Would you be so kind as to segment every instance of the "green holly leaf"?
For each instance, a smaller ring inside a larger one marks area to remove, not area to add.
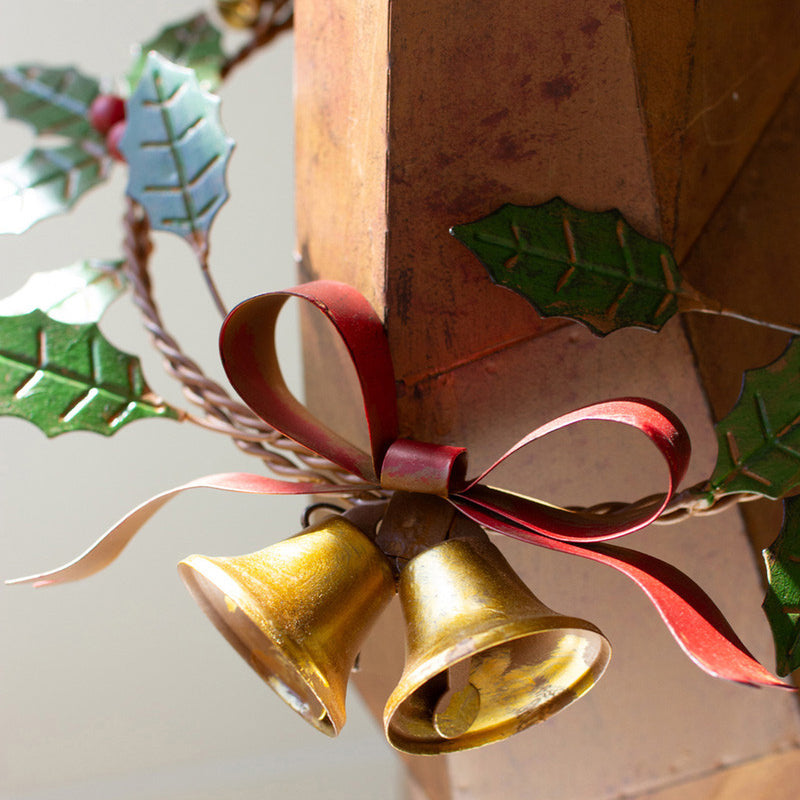
[[[771,627],[776,650],[776,671],[782,677],[800,667],[800,495],[784,501],[784,520],[780,534],[771,546],[762,551],[767,570],[768,586],[763,608]]]
[[[221,82],[221,68],[225,58],[221,45],[221,32],[211,24],[205,14],[202,13],[163,29],[152,39],[137,47],[134,62],[126,78],[130,93],[134,92],[145,71],[148,53],[155,50],[171,62],[194,70],[201,88],[214,92]]]
[[[119,146],[129,165],[128,194],[143,206],[153,228],[173,232],[187,239],[198,252],[207,251],[208,231],[216,214],[228,197],[225,181],[226,169],[233,143],[224,133],[219,120],[219,98],[201,90],[193,71],[173,64],[156,53],[150,53],[137,88],[127,103],[127,123]]]
[[[482,220],[454,227],[450,232],[474,252],[487,269],[493,281],[525,297],[541,316],[567,317],[582,322],[597,334],[604,335],[621,327],[634,326],[658,330],[678,311],[682,293],[688,300],[696,294],[683,284],[669,247],[635,232],[618,210],[588,212],[573,207],[559,197],[542,205],[523,207],[507,204]]]
[[[88,108],[100,91],[99,82],[71,67],[61,68],[49,68],[39,65],[20,65],[0,70],[0,97],[5,103],[8,115],[31,125],[38,134],[53,134],[76,140],[102,141],[102,137],[88,122]]]
[[[151,393],[145,381],[137,358],[116,349],[102,335],[96,325],[69,325],[49,318],[42,311],[36,310],[26,315],[0,318],[0,414],[21,417],[35,424],[49,437],[69,431],[82,430],[111,435],[130,422],[147,417],[177,418],[177,412]]]
[[[71,324],[87,324],[99,321],[108,306],[128,288],[128,280],[123,270],[124,262],[89,259],[57,270],[34,273],[20,290],[0,301],[0,316],[21,316],[39,308],[52,319]]]
[[[25,155],[0,164],[0,233],[22,233],[37,222],[53,215],[67,211],[87,191],[105,180],[110,170],[111,162],[103,147],[87,142],[69,144],[62,147],[34,148]]]
[[[746,371],[740,396],[731,413],[717,423],[718,453],[717,463],[710,480],[711,491],[716,495],[744,492],[756,493],[773,498],[782,497],[800,484],[800,339],[794,339],[780,357],[765,368]]]

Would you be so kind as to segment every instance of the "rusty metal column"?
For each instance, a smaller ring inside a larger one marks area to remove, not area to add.
[[[644,395],[668,404],[684,419],[695,443],[694,481],[709,473],[716,447],[706,398],[680,320],[673,321],[661,335],[626,330],[599,341],[574,324],[540,320],[521,299],[492,284],[479,263],[447,233],[451,225],[475,220],[507,202],[532,205],[559,195],[583,209],[619,208],[637,229],[686,251],[721,198],[800,65],[797,50],[800,27],[785,22],[779,1],[763,3],[753,19],[746,2],[680,2],[657,12],[640,0],[543,0],[451,3],[440,0],[298,0],[296,30],[296,151],[299,278],[335,277],[358,287],[384,316],[396,365],[403,433],[421,439],[467,446],[476,471],[532,427],[577,406],[610,396]],[[616,647],[608,674],[590,695],[563,714],[502,743],[463,755],[407,759],[418,790],[433,798],[521,798],[543,800],[636,797],[736,764],[795,747],[800,731],[794,699],[715,682],[695,669],[670,639],[646,601],[617,575],[513,542],[498,542],[516,569],[546,603],[596,622]],[[757,655],[770,662],[769,633],[760,615],[760,586],[740,516],[736,513],[639,534],[633,546],[658,554],[700,579]],[[641,467],[649,456],[636,440],[588,427],[522,457],[503,484],[560,503],[592,503],[615,495],[630,501],[654,491]],[[346,369],[311,319],[304,322],[308,399],[313,409],[344,432],[358,437]],[[395,609],[363,653],[358,686],[377,717],[402,668],[402,624]],[[753,76],[773,75],[768,92],[760,94],[746,118],[714,117],[716,145],[698,130],[710,87],[738,78],[743,88]],[[727,47],[718,30],[727,13],[751,25]],[[753,36],[780,44],[751,64]],[[796,750],[780,762],[797,771]]]

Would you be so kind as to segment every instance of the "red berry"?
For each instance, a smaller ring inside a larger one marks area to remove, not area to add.
[[[108,134],[113,126],[125,118],[125,105],[124,101],[121,97],[114,95],[109,95],[99,94],[92,102],[89,109],[88,116],[90,124],[99,132],[104,135]]]
[[[119,143],[125,132],[126,123],[124,119],[115,123],[107,133],[105,142],[107,151],[111,157],[121,162],[125,162],[125,158],[119,149]]]

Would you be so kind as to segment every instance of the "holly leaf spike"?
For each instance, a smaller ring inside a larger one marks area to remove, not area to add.
[[[29,124],[39,135],[56,135],[75,140],[102,141],[102,137],[88,122],[88,109],[100,90],[98,81],[81,73],[73,67],[49,68],[39,65],[20,65],[0,70],[0,97],[5,103],[8,115]]]
[[[111,435],[133,420],[150,417],[178,418],[177,411],[153,395],[145,382],[138,359],[117,349],[104,338],[96,325],[69,325],[49,318],[39,309],[26,315],[0,318],[0,414],[21,417],[35,424],[49,437],[75,430],[93,431],[105,435]]]
[[[767,367],[746,371],[740,396],[731,412],[717,423],[718,454],[715,468],[710,480],[710,491],[715,496],[743,492],[753,493],[776,499],[784,496],[800,484],[800,339],[794,339],[780,357]]]
[[[193,69],[202,88],[213,92],[221,82],[221,68],[225,58],[221,45],[221,32],[211,24],[206,15],[201,13],[163,29],[153,38],[137,47],[134,62],[126,78],[130,93],[134,92],[145,70],[148,53],[152,51],[158,52],[173,63]]]
[[[135,92],[128,101],[125,133],[120,142],[120,148],[129,166],[128,194],[143,206],[154,229],[169,231],[184,237],[203,258],[207,251],[208,232],[214,217],[228,197],[225,181],[226,166],[234,143],[224,133],[219,120],[219,98],[201,90],[193,71],[173,64],[155,52],[148,55],[141,79]]]
[[[776,671],[782,677],[800,667],[800,495],[784,501],[784,520],[780,534],[770,547],[762,550],[767,570],[768,586],[763,608],[771,627],[776,650]]]
[[[52,319],[71,324],[86,324],[98,322],[109,305],[128,289],[128,280],[123,270],[124,262],[89,259],[57,270],[34,273],[18,291],[0,301],[0,316],[21,316],[39,308]]]
[[[0,164],[0,233],[20,234],[37,222],[70,209],[84,193],[105,180],[109,174],[111,162],[103,147],[90,142],[76,142],[60,147],[34,148],[25,155]]]

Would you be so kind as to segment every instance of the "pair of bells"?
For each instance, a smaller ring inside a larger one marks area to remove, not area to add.
[[[609,642],[592,623],[554,613],[533,595],[480,528],[475,534],[443,541],[411,559],[400,575],[398,589],[406,624],[406,664],[401,678],[386,704],[384,719],[385,736],[396,749],[415,754],[436,754],[472,748],[498,741],[549,717],[588,691],[603,673],[610,656]],[[194,555],[179,563],[179,573],[199,605],[223,635],[266,682],[301,716],[327,735],[336,736],[345,722],[345,697],[348,678],[367,633],[397,590],[388,559],[352,521],[337,515],[283,542],[252,554],[230,558]]]

